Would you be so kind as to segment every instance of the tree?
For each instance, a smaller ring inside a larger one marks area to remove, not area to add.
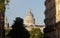
[[[6,38],[8,33],[9,33],[9,29],[5,29],[5,38]]]
[[[42,38],[42,33],[40,29],[38,28],[32,28],[32,30],[30,32],[30,38]]]
[[[13,26],[12,24],[12,29],[7,36],[11,38],[29,38],[29,33],[25,28],[23,24],[23,19],[19,17],[17,17],[16,20],[15,19]]]

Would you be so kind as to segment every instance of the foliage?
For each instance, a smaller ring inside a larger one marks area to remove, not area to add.
[[[4,13],[3,12],[5,13],[6,5],[8,5],[9,1],[10,0],[0,0],[0,13]],[[5,4],[5,2],[6,2],[6,3]]]
[[[12,29],[7,36],[11,38],[29,38],[29,33],[25,28],[23,24],[23,19],[18,17],[17,16],[16,21],[15,19],[13,26],[12,24]]]
[[[5,29],[5,38],[6,38],[8,33],[9,33],[9,29]]]
[[[5,35],[7,35],[9,31],[6,29],[5,31]]]
[[[42,38],[42,33],[40,29],[38,28],[32,28],[32,30],[30,32],[30,38]]]

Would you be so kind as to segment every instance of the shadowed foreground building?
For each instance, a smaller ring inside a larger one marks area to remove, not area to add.
[[[5,8],[4,4],[5,0],[1,1],[3,0],[0,0],[0,38],[4,38],[4,18],[5,12]]]
[[[60,38],[60,0],[46,0],[45,3],[46,8],[45,13],[45,20],[44,21],[46,26],[45,27],[47,28],[44,28],[44,34],[45,32],[44,38]]]
[[[5,7],[9,2],[9,0],[0,0],[0,38],[5,38],[5,34],[4,36],[5,33],[4,28],[4,24],[5,12],[6,7]]]

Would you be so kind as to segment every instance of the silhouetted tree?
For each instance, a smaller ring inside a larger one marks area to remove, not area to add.
[[[29,33],[25,28],[23,24],[23,19],[18,17],[17,16],[16,21],[15,19],[13,26],[12,24],[12,29],[7,36],[9,36],[9,38],[29,38],[30,34],[29,36]]]

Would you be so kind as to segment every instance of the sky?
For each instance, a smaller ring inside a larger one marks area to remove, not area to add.
[[[30,8],[34,16],[35,20],[35,24],[40,25],[44,25],[44,21],[45,17],[44,14],[45,8],[44,1],[46,0],[10,0],[9,5],[8,5],[5,13],[5,17],[6,17],[8,21],[10,26],[14,23],[13,19],[14,21],[16,17],[20,17],[24,19],[26,15],[29,8]]]

